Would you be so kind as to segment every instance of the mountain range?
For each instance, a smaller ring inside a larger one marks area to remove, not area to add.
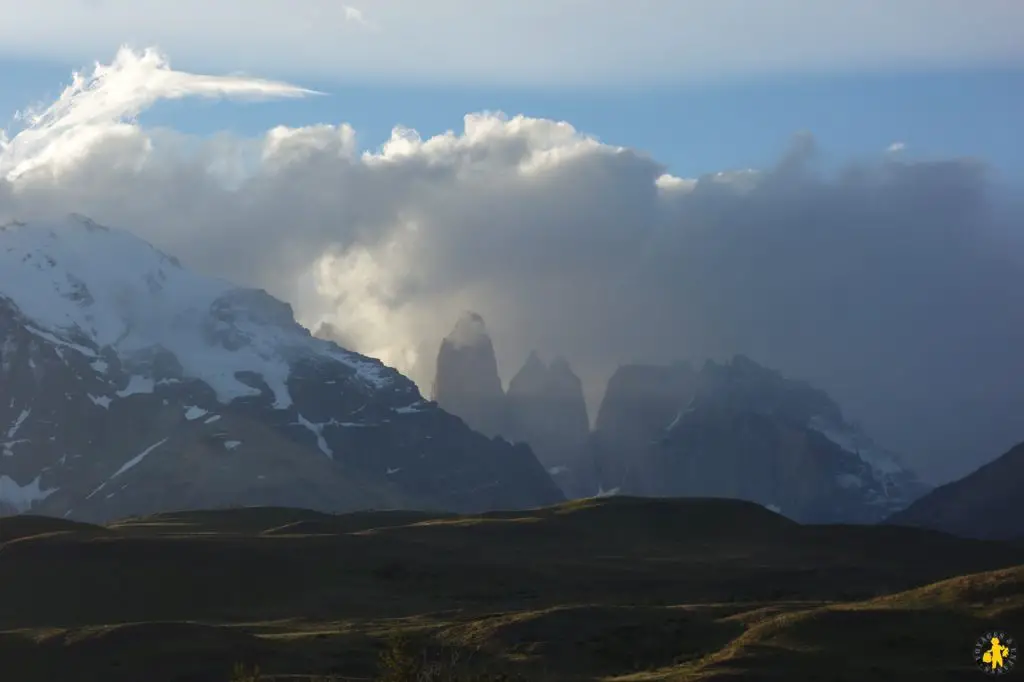
[[[76,215],[50,223],[13,222],[0,227],[0,514],[26,511],[93,522],[174,509],[266,505],[286,505],[330,511],[393,507],[471,511],[532,507],[565,499],[528,447],[481,435],[422,396],[412,381],[382,363],[314,337],[295,321],[291,307],[266,293],[195,273],[135,236]]]
[[[699,371],[686,362],[668,366],[625,365],[612,375],[591,432],[588,425],[581,383],[563,358],[546,365],[532,352],[503,393],[492,342],[480,315],[467,312],[440,346],[434,397],[440,406],[463,417],[474,429],[528,443],[568,497],[616,494],[654,496],[720,496],[753,500],[803,522],[876,522],[905,507],[929,489],[895,454],[878,445],[861,429],[845,419],[839,406],[824,392],[770,370],[741,355],[725,363],[706,362]]]
[[[546,362],[534,351],[503,389],[493,343],[481,315],[466,312],[440,344],[432,400],[424,399],[414,383],[392,368],[314,336],[296,321],[291,307],[264,292],[198,274],[134,235],[75,215],[49,223],[12,222],[0,227],[0,514],[31,512],[92,522],[178,509],[269,505],[302,507],[330,512],[398,508],[467,512],[538,507],[570,498],[623,494],[653,497],[712,496],[751,500],[801,522],[876,522],[920,526],[981,538],[1024,538],[1018,491],[1024,482],[1022,445],[963,479],[931,491],[893,454],[848,420],[827,393],[738,355],[723,363],[620,366],[613,374],[591,428],[581,381],[563,357]]]

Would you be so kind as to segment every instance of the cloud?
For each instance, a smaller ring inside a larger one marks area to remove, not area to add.
[[[342,6],[343,15],[346,20],[349,21],[364,25],[370,25],[370,23],[363,14],[361,10],[351,6]]]
[[[891,154],[897,154],[904,151],[906,148],[906,143],[898,141],[894,142],[887,147],[886,151]]]
[[[933,68],[1024,63],[1024,4],[1014,0],[921,0],[834,2],[815,0],[636,0],[627,4],[605,0],[518,0],[514,2],[363,0],[354,6],[331,0],[306,0],[290,3],[277,0],[178,0],[169,3],[152,0],[48,0],[44,3],[0,0],[0,54],[77,64],[113,50],[127,39],[135,45],[160,45],[188,68],[247,69],[282,77],[325,81],[474,83],[484,85],[619,86],[770,73]]]
[[[138,53],[122,46],[110,66],[96,64],[91,78],[75,72],[72,82],[54,103],[41,112],[19,112],[15,119],[29,123],[13,140],[0,139],[0,175],[12,179],[40,167],[57,172],[89,152],[91,145],[112,135],[133,134],[134,129],[124,126],[142,111],[158,101],[194,97],[266,98],[305,96],[315,92],[284,83],[253,78],[198,75],[172,70],[164,57],[152,48]]]
[[[74,211],[132,230],[201,270],[270,291],[293,303],[304,325],[332,330],[347,346],[381,357],[429,387],[438,343],[464,309],[481,312],[494,336],[506,380],[532,349],[567,356],[584,380],[593,405],[619,362],[716,358],[738,352],[825,387],[855,417],[934,479],[961,474],[1023,438],[1024,368],[1024,212],[1018,187],[1006,187],[981,163],[967,159],[926,162],[886,155],[829,175],[816,169],[823,154],[808,134],[795,135],[790,151],[769,168],[710,173],[698,178],[675,178],[653,157],[597,141],[565,122],[488,113],[467,114],[460,129],[427,139],[401,127],[375,152],[360,153],[354,131],[345,124],[273,129],[253,140],[224,135],[199,140],[168,130],[148,130],[123,119],[157,97],[181,95],[194,89],[148,86],[138,91],[133,59],[122,58],[79,83],[89,98],[71,98],[61,116],[37,120],[28,139],[54,121],[80,121],[90,131],[89,145],[62,143],[78,139],[75,126],[65,126],[44,145],[22,145],[20,132],[12,136],[0,166],[27,164],[36,170],[0,182],[0,220]],[[158,59],[146,83],[224,83],[174,71]],[[239,89],[208,87],[217,93],[253,92],[250,81]]]

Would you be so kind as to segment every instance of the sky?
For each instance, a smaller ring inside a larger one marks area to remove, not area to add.
[[[0,219],[75,211],[137,233],[201,270],[263,288],[293,304],[299,321],[314,329],[328,323],[345,345],[395,365],[428,390],[438,342],[465,308],[486,317],[506,382],[532,349],[566,356],[583,379],[593,411],[611,372],[621,363],[723,357],[738,352],[827,389],[847,411],[933,483],[960,476],[1024,438],[1024,230],[1021,186],[1024,181],[1024,4],[1013,0],[862,0],[858,2],[699,0],[522,0],[516,3],[370,0],[356,2],[50,0],[44,7],[0,0],[0,128]]]

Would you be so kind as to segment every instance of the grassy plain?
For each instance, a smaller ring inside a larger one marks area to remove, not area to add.
[[[544,681],[829,680],[841,681],[981,679],[971,657],[975,640],[989,627],[1024,635],[1024,546],[959,539],[930,531],[886,526],[801,526],[754,504],[731,500],[602,498],[529,511],[463,516],[410,512],[370,512],[333,516],[303,510],[266,508],[172,513],[127,520],[101,527],[31,516],[0,518],[0,679],[9,682],[229,682],[235,665],[259,666],[263,680],[310,680],[329,675],[338,680],[496,680],[501,678]],[[401,662],[381,667],[382,651],[409,651],[420,669],[400,672]],[[423,673],[422,660],[445,664],[445,672]]]

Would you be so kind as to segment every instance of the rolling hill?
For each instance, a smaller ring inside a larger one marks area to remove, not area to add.
[[[400,635],[431,656],[454,656],[531,680],[828,680],[953,679],[976,674],[970,655],[975,639],[988,627],[1024,632],[1024,547],[958,538],[932,531],[890,526],[802,526],[753,503],[721,499],[649,499],[615,497],[575,501],[533,510],[469,515],[366,511],[339,516],[285,507],[163,513],[94,526],[28,517],[0,518],[0,659],[19,682],[74,678],[78,682],[227,682],[235,662],[258,664],[268,676],[296,681],[330,673],[341,679],[374,679],[378,656],[390,638]]]

